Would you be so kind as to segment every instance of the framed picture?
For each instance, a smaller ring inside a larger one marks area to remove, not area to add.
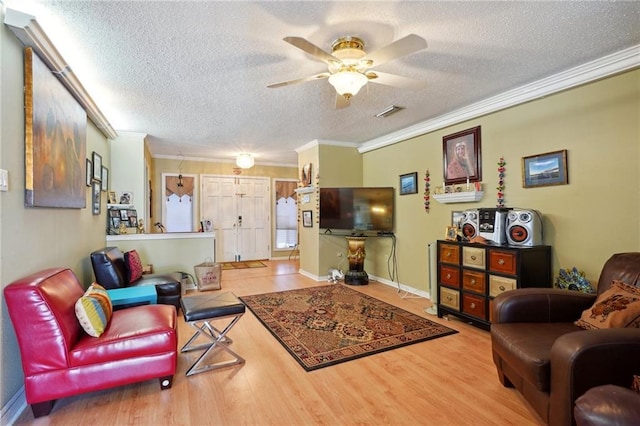
[[[102,166],[101,171],[101,190],[105,193],[108,189],[108,185],[109,171],[107,167]]]
[[[559,185],[568,184],[567,154],[567,150],[556,151],[522,158],[522,170],[523,188],[529,188],[543,186]]]
[[[481,126],[477,126],[454,134],[443,137],[443,160],[444,180],[446,185],[471,182],[480,182],[482,179],[481,154]]]
[[[312,211],[310,210],[309,210],[302,211],[303,226],[306,227],[311,227],[313,226],[312,221]]]
[[[118,204],[116,192],[114,191],[108,191],[108,203],[111,204]]]
[[[92,164],[90,160],[86,158],[86,169],[85,178],[86,182],[85,183],[87,187],[91,187],[92,179]]]
[[[203,232],[213,232],[213,221],[210,219],[204,219],[201,221],[201,225]]]
[[[137,211],[133,209],[129,209],[131,210],[128,210],[128,227],[137,227],[138,225],[137,215]]]
[[[452,211],[451,214],[451,225],[460,229],[460,225],[463,217],[464,212],[462,211]]]
[[[119,204],[124,204],[128,205],[133,204],[133,196],[132,192],[128,191],[124,191],[120,193],[119,198]]]
[[[84,159],[86,164],[87,116],[85,111],[55,75],[29,46],[24,51],[24,98],[25,144],[24,148],[25,170],[25,196],[24,203],[26,207],[82,208],[87,206],[86,188],[82,168]]]
[[[93,175],[93,180],[101,181],[102,177],[102,158],[99,154],[94,151],[92,154],[92,159],[93,167],[92,165]]]
[[[454,226],[448,226],[446,227],[445,236],[445,240],[450,241],[455,241],[457,240],[457,236],[458,228]]]
[[[99,215],[101,211],[101,183],[95,180],[92,184],[92,211],[94,215]]]
[[[123,221],[127,221],[129,216],[129,210],[127,209],[120,209],[120,219]]]
[[[308,163],[303,166],[301,173],[301,182],[303,186],[310,186],[311,184],[312,176],[311,178],[312,170],[312,163]]]
[[[417,172],[400,175],[400,195],[414,194],[418,192],[417,181]]]

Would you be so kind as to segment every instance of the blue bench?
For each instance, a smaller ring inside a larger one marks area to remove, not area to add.
[[[149,285],[147,286],[141,286],[120,288],[107,290],[115,311],[116,309],[122,309],[134,306],[150,304],[157,304],[157,295],[155,286]]]

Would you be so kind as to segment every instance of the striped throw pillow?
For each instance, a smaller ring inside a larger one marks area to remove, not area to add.
[[[98,337],[103,334],[112,315],[113,309],[111,301],[105,288],[94,282],[86,291],[84,295],[75,303],[75,312],[80,324],[87,334],[94,337]]]

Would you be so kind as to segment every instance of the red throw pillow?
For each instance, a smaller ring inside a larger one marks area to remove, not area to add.
[[[125,253],[124,256],[125,263],[127,270],[129,283],[132,283],[137,280],[142,276],[143,268],[142,263],[138,254],[136,250],[132,250]]]

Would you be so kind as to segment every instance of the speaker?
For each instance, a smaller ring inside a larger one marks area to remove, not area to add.
[[[467,239],[471,239],[479,235],[479,212],[476,208],[476,210],[467,210],[462,213],[462,217],[460,221],[460,226],[463,236]]]
[[[507,219],[507,241],[509,245],[526,246],[533,246],[542,244],[542,222],[540,213],[535,210],[512,209],[508,214]]]

